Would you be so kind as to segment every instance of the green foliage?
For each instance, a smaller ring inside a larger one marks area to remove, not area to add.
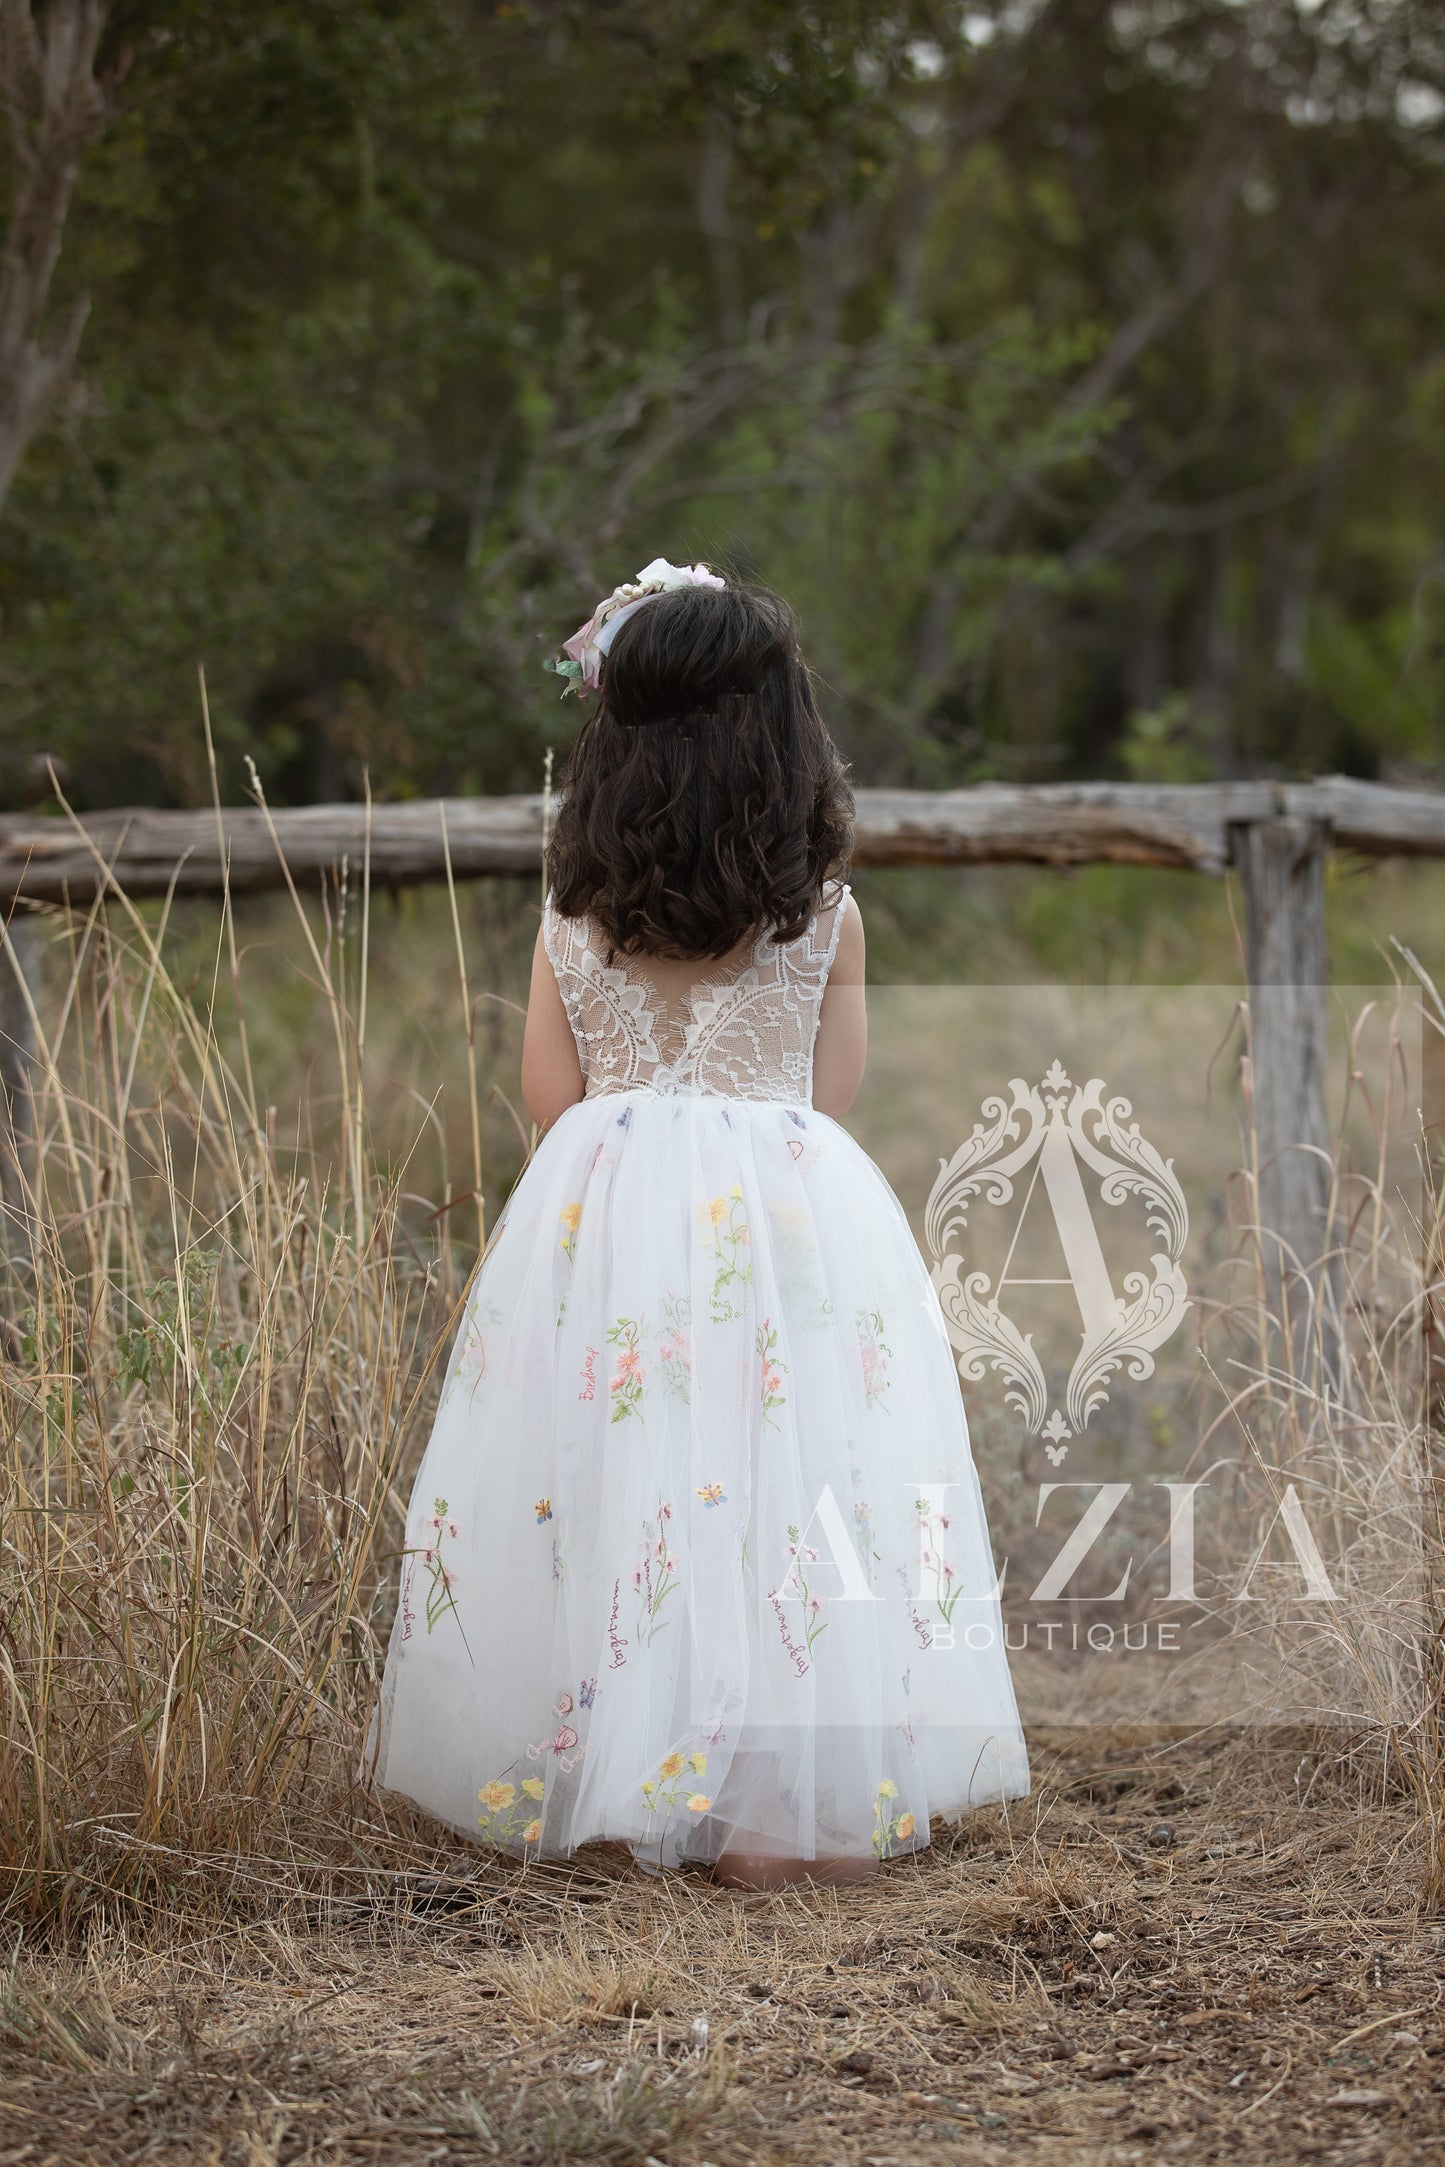
[[[93,298],[75,392],[28,458],[0,526],[0,799],[24,794],[36,755],[60,756],[81,804],[205,795],[195,664],[205,661],[227,793],[240,794],[247,751],[278,799],[380,792],[536,787],[542,750],[576,726],[539,664],[603,591],[657,552],[728,562],[789,592],[859,779],[928,782],[1107,770],[1174,781],[1239,770],[1434,769],[1442,759],[1442,293],[1429,268],[1445,205],[1445,53],[1433,13],[1406,0],[1378,19],[1349,0],[1032,5],[763,0],[374,1],[219,10],[188,0],[123,0],[106,54],[127,61],[120,115],[87,156],[58,284]]]

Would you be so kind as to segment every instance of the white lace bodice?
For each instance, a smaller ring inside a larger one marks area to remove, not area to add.
[[[544,910],[544,941],[575,1036],[587,1097],[643,1089],[666,1095],[697,1093],[784,1103],[811,1102],[813,1051],[822,999],[850,889],[845,885],[815,913],[806,932],[791,942],[775,943],[766,928],[743,961],[707,966],[680,995],[666,996],[640,959],[621,957],[613,967],[604,963],[605,939],[589,919],[570,919],[556,912],[549,894]]]

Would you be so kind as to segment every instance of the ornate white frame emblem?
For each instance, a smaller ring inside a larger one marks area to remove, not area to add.
[[[989,1097],[969,1138],[941,1168],[926,1205],[925,1231],[935,1262],[931,1271],[962,1378],[977,1381],[991,1368],[1004,1378],[1004,1401],[1022,1417],[1029,1435],[1044,1435],[1053,1465],[1065,1458],[1068,1439],[1083,1431],[1122,1365],[1139,1382],[1154,1373],[1154,1351],[1176,1330],[1189,1303],[1180,1261],[1188,1231],[1187,1206],[1172,1166],[1141,1133],[1128,1099],[1106,1099],[1103,1079],[1076,1086],[1056,1058],[1037,1087],[1013,1078],[1009,1098]],[[1004,1274],[998,1292],[948,1244],[964,1232],[974,1201],[1003,1206],[1013,1198],[1015,1181],[1036,1159],[1039,1163],[1019,1211],[1020,1221],[1036,1180],[1043,1180],[1082,1317],[1082,1336],[1060,1407],[1045,1421],[1050,1391],[1030,1334],[1022,1334],[1000,1305]],[[1123,1296],[1113,1290],[1079,1164],[1098,1175],[1101,1202],[1116,1208],[1132,1196],[1143,1201],[1147,1231],[1162,1245],[1149,1258],[1150,1270],[1125,1273]]]

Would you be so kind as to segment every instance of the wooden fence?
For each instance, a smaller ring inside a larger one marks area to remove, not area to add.
[[[1309,1265],[1320,1254],[1330,1182],[1324,1094],[1327,963],[1324,906],[1324,859],[1333,848],[1366,854],[1445,857],[1445,794],[1392,788],[1336,777],[1295,784],[1247,781],[1187,787],[1093,783],[1034,786],[985,785],[958,791],[861,790],[857,795],[856,866],[1021,863],[1061,867],[1108,862],[1237,874],[1243,895],[1250,1026],[1250,1071],[1260,1163],[1259,1218],[1279,1241],[1274,1255]],[[135,897],[257,892],[282,886],[288,872],[299,888],[349,875],[379,885],[540,873],[543,831],[540,795],[278,810],[108,811],[76,821],[0,815],[0,909],[9,921],[8,967],[0,969],[0,1179],[12,1203],[26,1144],[27,1004],[17,996],[16,975],[28,967],[22,930],[31,905],[81,906],[114,889]]]

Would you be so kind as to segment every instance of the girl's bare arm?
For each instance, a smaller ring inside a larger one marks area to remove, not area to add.
[[[584,1084],[576,1043],[540,928],[534,952],[522,1058],[522,1093],[529,1113],[540,1128],[546,1129],[569,1107],[584,1098]]]
[[[851,894],[845,905],[834,958],[823,997],[813,1063],[813,1106],[836,1119],[852,1107],[866,1066],[867,1028],[864,988],[865,938],[861,914]]]

